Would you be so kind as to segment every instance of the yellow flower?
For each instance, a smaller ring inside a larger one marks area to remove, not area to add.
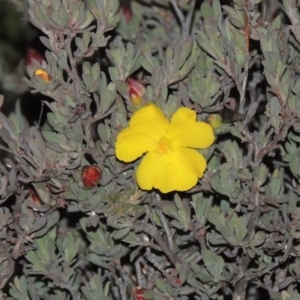
[[[177,110],[169,121],[157,106],[150,104],[140,109],[134,113],[129,123],[129,127],[121,131],[118,136],[116,142],[116,155],[118,159],[126,162],[130,162],[135,160],[146,153],[137,169],[136,176],[137,182],[140,187],[145,190],[150,190],[156,188],[164,193],[175,191],[185,191],[191,189],[203,175],[206,168],[206,162],[203,156],[197,151],[190,148],[208,148],[214,141],[214,135],[212,127],[208,124],[204,122],[196,122],[196,112],[183,106]]]

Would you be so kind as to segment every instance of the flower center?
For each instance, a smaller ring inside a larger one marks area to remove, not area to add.
[[[165,138],[161,138],[159,142],[158,143],[157,147],[155,151],[156,152],[160,154],[168,153],[171,149],[170,141],[169,140]]]

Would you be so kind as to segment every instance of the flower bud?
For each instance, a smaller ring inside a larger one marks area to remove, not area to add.
[[[95,166],[85,166],[82,168],[82,172],[81,176],[83,184],[85,188],[92,188],[96,186],[100,181],[102,176],[102,172],[99,167]]]
[[[207,123],[211,125],[214,130],[217,130],[221,128],[222,124],[222,117],[218,114],[214,114],[210,115],[207,119]]]
[[[137,81],[133,79],[129,78],[127,81],[128,85],[128,90],[131,102],[133,104],[137,106],[142,104],[142,98],[145,92],[145,88],[142,84]]]
[[[29,47],[27,49],[25,61],[26,66],[33,65],[34,60],[39,61],[37,62],[42,63],[43,59],[44,59],[42,55],[33,48]]]
[[[140,289],[136,290],[136,291],[134,295],[134,299],[137,300],[145,300],[144,295],[144,294],[146,290],[144,289]]]
[[[34,72],[34,76],[39,76],[47,83],[48,83],[50,79],[50,75],[43,69],[38,69]]]
[[[127,23],[130,23],[132,19],[132,15],[131,0],[123,0],[121,1],[120,2],[121,12],[123,15]]]

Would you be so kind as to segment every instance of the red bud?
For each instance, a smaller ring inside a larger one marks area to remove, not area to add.
[[[131,102],[135,105],[139,105],[142,104],[142,98],[145,92],[145,87],[139,82],[133,79],[129,78],[128,79],[127,81],[128,85],[128,90]]]
[[[131,5],[131,1],[127,0],[123,1],[120,1],[121,11],[127,23],[131,23],[130,22],[132,18],[132,12]]]
[[[31,65],[33,64],[33,60],[36,60],[41,63],[43,61],[44,57],[33,48],[28,47],[30,48],[27,49],[25,61],[26,66]]]
[[[145,300],[144,295],[144,294],[146,291],[146,289],[139,289],[135,292],[134,297],[134,299],[137,300]]]
[[[99,167],[95,166],[85,166],[82,168],[82,172],[81,176],[83,184],[85,188],[92,188],[96,186],[100,181],[102,176],[102,172]]]

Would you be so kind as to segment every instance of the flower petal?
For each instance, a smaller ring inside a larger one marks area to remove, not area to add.
[[[173,157],[174,164],[175,163],[178,176],[178,184],[176,188],[177,191],[185,191],[190,189],[195,186],[199,178],[201,178],[206,168],[206,161],[202,154],[197,151],[193,149],[183,148],[175,148],[172,153]]]
[[[147,133],[147,127],[144,132],[141,127],[139,128],[130,128],[130,127],[121,131],[117,137],[115,147],[116,153],[116,157],[120,160],[126,162],[130,162],[135,160],[139,157],[144,153],[155,148],[159,139],[152,134],[151,136],[151,131]]]
[[[207,148],[213,144],[214,140],[214,133],[212,127],[208,124],[204,122],[200,122],[196,121],[196,112],[190,109],[182,107],[176,111],[171,120],[170,127],[168,133],[168,139],[171,140],[173,145],[183,147],[198,148],[202,149]]]
[[[166,132],[169,126],[169,122],[162,112],[157,106],[150,104],[136,111],[131,118],[129,123],[129,127],[121,131],[117,137],[115,148],[116,148],[116,154],[117,158],[125,162],[130,162],[138,158],[144,153],[148,151],[152,151],[156,148],[158,143],[160,139],[166,135]]]
[[[155,152],[150,152],[146,154],[138,168],[136,173],[137,183],[142,189],[149,190],[156,188],[162,192],[167,193],[173,191],[185,191],[190,189],[195,186],[199,178],[201,178],[206,168],[206,162],[203,156],[195,150],[183,148],[175,148],[174,150],[166,154],[162,155]]]
[[[172,156],[168,154],[161,155],[155,152],[148,152],[142,160],[137,170],[136,174],[137,182],[140,187],[145,190],[151,190],[152,188],[156,188],[162,192],[165,193],[176,190],[176,188],[178,185],[178,175],[175,164],[172,160]]]
[[[147,131],[150,131],[155,134],[160,138],[166,135],[166,131],[169,127],[170,124],[168,120],[163,113],[158,107],[153,104],[149,104],[138,110],[134,113],[130,120],[129,125],[131,128],[138,127],[142,127],[147,128]]]

